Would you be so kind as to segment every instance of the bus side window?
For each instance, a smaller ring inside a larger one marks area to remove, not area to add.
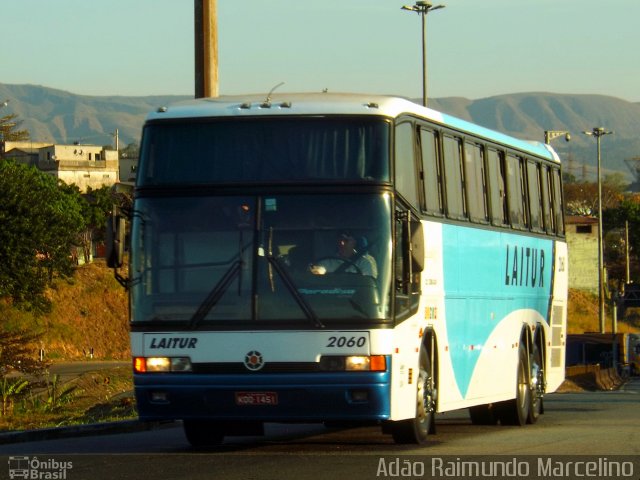
[[[541,188],[540,179],[540,167],[538,162],[529,160],[527,163],[527,177],[531,225],[532,230],[536,232],[544,232],[543,213]]]
[[[420,135],[421,151],[422,155],[424,195],[426,206],[426,212],[432,214],[439,215],[443,215],[442,174],[441,160],[438,145],[438,133],[430,130],[420,129]]]
[[[491,211],[491,221],[494,226],[503,226],[508,224],[509,212],[507,203],[505,166],[504,161],[504,154],[490,148],[487,152],[487,163],[489,190],[489,195]]]
[[[553,204],[556,230],[555,233],[559,235],[564,235],[565,233],[563,212],[564,204],[563,206],[562,188],[560,170],[557,168],[552,168],[551,172],[553,199]]]
[[[542,203],[544,222],[544,227],[547,234],[554,234],[555,232],[553,212],[553,207],[551,202],[552,196],[551,187],[550,172],[548,166],[543,165],[541,168],[541,183]]]
[[[488,218],[487,199],[484,162],[484,153],[482,145],[476,144],[469,142],[465,142],[464,150],[465,168],[467,195],[469,215],[471,221],[478,223],[486,223]]]
[[[466,212],[464,194],[463,176],[461,152],[461,142],[459,138],[448,135],[444,135],[443,140],[444,168],[445,173],[446,195],[446,210],[448,218],[459,219],[466,219]]]
[[[403,197],[407,201],[417,209],[420,205],[417,188],[419,174],[416,170],[417,165],[416,161],[414,135],[412,123],[406,122],[396,126],[395,141],[395,182],[397,190]]]
[[[526,195],[523,171],[523,163],[522,159],[514,155],[507,155],[507,191],[509,203],[510,215],[510,221],[513,228],[525,231],[528,227],[526,205]]]

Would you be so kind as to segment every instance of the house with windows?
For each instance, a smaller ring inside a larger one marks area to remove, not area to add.
[[[119,169],[118,152],[101,146],[76,144],[66,145],[27,141],[25,142],[2,142],[2,156],[22,164],[31,165],[50,175],[58,178],[68,184],[76,184],[82,192],[86,192],[88,187],[95,189],[116,184],[119,180]]]

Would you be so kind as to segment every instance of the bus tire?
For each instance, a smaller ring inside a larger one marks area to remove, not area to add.
[[[224,431],[222,427],[218,422],[195,419],[196,420],[191,419],[189,420],[183,420],[183,427],[186,438],[192,447],[197,448],[205,448],[220,445],[224,438]]]
[[[545,388],[545,382],[542,355],[537,336],[531,348],[530,361],[529,360],[530,369],[530,376],[531,380],[530,405],[526,423],[531,424],[536,423],[543,410],[543,396]]]
[[[527,421],[531,405],[531,396],[532,394],[528,378],[529,374],[528,370],[529,364],[524,337],[519,346],[518,353],[517,382],[516,380],[516,394],[515,398],[498,404],[498,415],[502,425],[512,425],[523,426]]]
[[[430,359],[427,351],[424,347],[420,349],[419,360],[419,364],[416,394],[416,412],[414,418],[395,422],[391,425],[391,431],[394,441],[399,444],[422,444],[426,443],[428,434],[434,430],[435,411],[436,403],[436,389],[433,372]]]

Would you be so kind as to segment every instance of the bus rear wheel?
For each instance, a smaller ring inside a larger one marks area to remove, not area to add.
[[[391,431],[394,441],[400,444],[422,444],[426,443],[428,434],[433,431],[435,415],[436,397],[437,393],[433,376],[433,371],[428,353],[425,348],[422,348],[419,355],[419,366],[417,382],[416,407],[416,413],[413,419],[399,421],[392,424]]]

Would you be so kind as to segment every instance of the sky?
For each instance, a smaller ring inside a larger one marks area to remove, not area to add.
[[[427,15],[428,96],[432,98],[463,97],[474,99],[519,92],[542,92],[608,95],[639,103],[640,99],[640,0],[432,0],[446,6]],[[298,92],[322,90],[390,94],[418,98],[422,96],[421,27],[420,15],[400,9],[411,0],[217,0],[220,94],[265,93],[283,81],[280,91]],[[86,95],[192,95],[194,91],[194,0],[0,0],[0,83],[40,85]]]

